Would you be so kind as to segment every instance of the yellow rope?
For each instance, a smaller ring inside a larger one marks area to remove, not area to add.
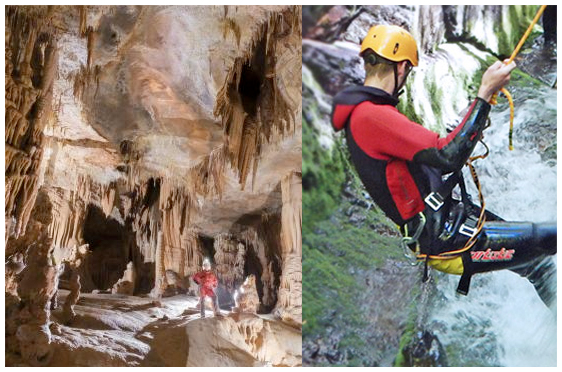
[[[537,13],[526,31],[520,40],[510,57],[506,64],[510,64],[515,58],[529,36],[533,28],[540,18],[544,11],[547,5],[542,5],[537,12]],[[510,106],[510,119],[509,142],[509,150],[513,150],[513,143],[512,139],[514,118],[514,105],[512,97],[508,90],[506,88],[502,88],[501,91],[507,98]],[[497,104],[497,92],[490,99],[489,103],[493,105]]]

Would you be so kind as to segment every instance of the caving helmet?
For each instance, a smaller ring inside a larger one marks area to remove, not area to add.
[[[210,269],[211,271],[211,263],[208,257],[203,260],[202,266],[203,270],[209,271]]]
[[[371,27],[361,44],[360,56],[363,56],[366,50],[371,50],[379,56],[393,62],[400,62],[405,60],[409,61],[412,66],[418,66],[418,53],[416,41],[410,33],[401,27],[393,25],[378,25]]]

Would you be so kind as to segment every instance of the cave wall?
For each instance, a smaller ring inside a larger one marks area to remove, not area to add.
[[[57,49],[54,28],[47,23],[48,11],[45,9],[39,9],[33,12],[20,12],[17,7],[7,6],[5,16],[6,27],[5,38],[5,166],[5,209],[6,237],[18,237],[24,233],[40,184],[40,167],[43,154],[44,136],[42,132],[50,116],[52,102],[53,82],[56,73]]]

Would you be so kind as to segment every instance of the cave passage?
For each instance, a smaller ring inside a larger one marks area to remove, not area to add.
[[[129,260],[129,256],[126,241],[126,231],[124,226],[118,221],[110,216],[106,217],[102,210],[99,207],[89,204],[84,226],[83,239],[89,245],[90,253],[87,262],[92,281],[98,289],[104,290],[110,288],[121,278]]]

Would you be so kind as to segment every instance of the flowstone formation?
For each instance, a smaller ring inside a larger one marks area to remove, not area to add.
[[[86,366],[173,365],[299,365],[301,357],[293,339],[300,339],[302,278],[300,269],[301,203],[301,8],[296,6],[207,6],[6,6],[6,175],[6,365]],[[199,291],[191,279],[206,258],[210,260],[220,282],[216,292],[225,318],[199,320],[194,309]],[[251,314],[229,316],[235,292],[250,275],[256,279]],[[163,335],[167,329],[183,335],[183,347],[171,346]],[[225,344],[231,345],[233,352],[222,358],[209,357]],[[197,348],[193,337],[200,331],[210,337]],[[240,328],[241,337],[230,336],[230,329]],[[237,324],[243,321],[261,325],[253,328]]]

